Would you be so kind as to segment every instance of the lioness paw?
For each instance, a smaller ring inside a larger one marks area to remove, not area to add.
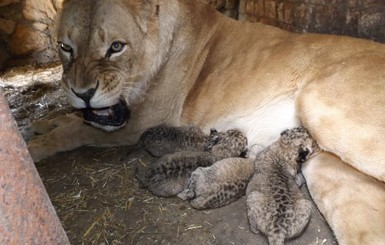
[[[42,120],[36,121],[22,129],[21,133],[28,146],[28,149],[33,160],[36,162],[53,155],[59,152],[73,149],[77,147],[82,143],[80,138],[81,132],[84,132],[86,127],[82,119],[74,114],[68,114],[70,115],[63,116],[49,120]]]
[[[56,128],[65,125],[70,122],[74,120],[81,120],[81,119],[77,114],[73,113],[68,115],[62,116],[52,119],[47,119],[39,120],[35,121],[28,125],[20,129],[23,139],[27,142],[39,136],[47,134]]]
[[[40,135],[46,134],[47,133],[54,129],[56,126],[57,125],[52,125],[49,120],[41,120],[33,122],[32,123],[20,129],[23,139],[27,142],[28,142],[33,139]]]
[[[37,137],[29,141],[28,145],[28,149],[31,156],[34,162],[38,162],[43,159],[53,155],[58,152],[55,148],[54,142],[50,142],[49,139],[49,135],[48,138],[46,134],[41,136]]]

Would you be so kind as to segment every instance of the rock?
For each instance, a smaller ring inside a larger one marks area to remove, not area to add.
[[[53,21],[57,13],[57,11],[53,5],[52,1],[32,0],[25,0],[25,6],[23,10],[23,14],[26,19],[29,20],[47,23],[47,21]]]
[[[17,24],[16,29],[14,33],[11,37],[9,43],[9,49],[12,55],[20,56],[30,54],[34,52],[38,52],[44,50],[48,45],[48,37],[41,32],[37,31],[30,27],[22,24]]]
[[[0,71],[5,69],[5,63],[8,57],[8,55],[3,46],[3,45],[0,44]]]
[[[12,34],[15,29],[16,24],[15,22],[11,20],[7,20],[2,18],[0,18],[0,31],[1,31],[9,35],[10,34]]]
[[[0,3],[0,7],[6,6],[11,4],[14,3],[20,2],[20,0],[1,0]]]
[[[33,25],[34,29],[35,29],[41,32],[47,29],[48,27],[48,25],[41,23],[34,23]]]

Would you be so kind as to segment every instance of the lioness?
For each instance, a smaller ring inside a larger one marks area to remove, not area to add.
[[[85,145],[112,145],[135,144],[143,131],[150,127],[163,123],[176,126],[185,125],[197,125],[207,134],[212,127],[222,131],[236,127],[246,134],[250,145],[259,145],[261,150],[276,140],[284,129],[295,127],[301,124],[306,127],[324,150],[331,153],[321,153],[305,166],[304,172],[312,197],[334,231],[340,244],[385,244],[385,68],[385,46],[374,42],[345,37],[311,34],[292,34],[267,25],[237,22],[221,15],[206,4],[198,0],[66,0],[60,21],[58,36],[60,57],[64,68],[62,84],[73,106],[83,110],[84,119],[71,115],[48,121],[36,122],[24,131],[26,136],[39,135],[29,141],[29,150],[36,161],[62,151],[73,149]]]

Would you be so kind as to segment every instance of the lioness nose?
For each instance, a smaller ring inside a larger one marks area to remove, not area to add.
[[[87,92],[81,93],[77,93],[72,87],[71,89],[74,94],[85,102],[86,106],[86,107],[90,107],[90,101],[91,99],[94,95],[98,87],[99,83],[96,84],[98,85],[94,88],[91,88],[86,91]]]

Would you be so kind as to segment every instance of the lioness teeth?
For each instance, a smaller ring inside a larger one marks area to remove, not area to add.
[[[112,116],[113,114],[113,112],[111,108],[107,108],[109,109],[96,110],[92,110],[92,111],[95,115],[102,116]]]
[[[129,119],[130,115],[130,111],[127,107],[124,101],[118,101],[120,102],[109,107],[102,108],[96,109],[98,108],[85,108],[81,111],[83,111],[83,117],[86,122],[91,122],[95,126],[97,125],[119,127],[123,125]]]

